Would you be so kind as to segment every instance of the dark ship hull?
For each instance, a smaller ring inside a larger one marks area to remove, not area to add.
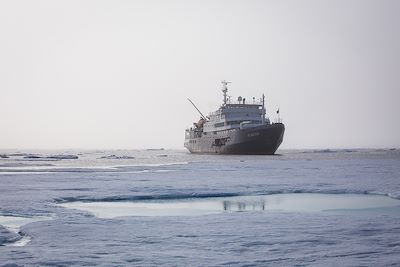
[[[194,130],[188,131],[185,142],[185,147],[192,153],[242,154],[261,155],[270,155],[274,154],[282,142],[285,129],[284,124],[280,123],[275,123],[271,124],[267,124],[255,127],[240,129],[239,128],[213,132],[205,133]]]

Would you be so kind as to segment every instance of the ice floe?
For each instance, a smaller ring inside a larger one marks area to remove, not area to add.
[[[29,217],[13,216],[0,216],[0,245],[11,246],[23,246],[29,243],[31,239],[28,235],[22,234],[20,231],[22,226],[29,223],[52,219],[51,217],[43,216]]]
[[[101,159],[134,159],[135,157],[125,155],[119,156],[112,154],[114,155],[103,156],[99,158]]]
[[[57,160],[68,159],[77,159],[80,158],[76,155],[59,154],[57,155],[48,155],[50,156],[44,155],[31,154],[29,155],[24,156],[25,159],[53,159]]]

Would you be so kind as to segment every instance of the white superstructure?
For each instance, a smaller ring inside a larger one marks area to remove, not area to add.
[[[260,101],[257,104],[254,97],[251,104],[246,104],[246,99],[239,96],[236,104],[227,103],[229,102],[227,94],[228,90],[227,86],[228,82],[222,81],[223,86],[222,90],[224,98],[223,99],[223,103],[217,111],[210,113],[203,125],[203,133],[211,132],[220,131],[238,128],[245,128],[259,126],[265,124],[270,124],[269,119],[265,117],[266,111],[265,107],[264,94]]]

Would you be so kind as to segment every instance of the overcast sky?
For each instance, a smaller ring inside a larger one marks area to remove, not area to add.
[[[276,117],[275,111],[279,106],[286,131],[282,148],[323,148],[400,147],[400,1],[345,1],[303,0],[252,1],[185,0],[179,1],[98,1],[9,1],[1,0],[0,8],[0,148],[127,148],[183,148],[184,130],[200,117],[185,98],[190,97],[205,114],[216,110],[222,102],[221,79],[231,81],[229,95],[251,98],[265,92],[268,112],[272,120]]]

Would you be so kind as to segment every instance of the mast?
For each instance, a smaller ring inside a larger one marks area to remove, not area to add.
[[[262,98],[262,124],[266,123],[265,122],[266,109],[265,108],[265,96],[263,93]]]
[[[222,85],[223,98],[224,96],[223,101],[223,105],[225,106],[227,102],[227,90],[228,92],[227,84],[232,82],[228,82],[224,80],[221,82],[223,86]]]

